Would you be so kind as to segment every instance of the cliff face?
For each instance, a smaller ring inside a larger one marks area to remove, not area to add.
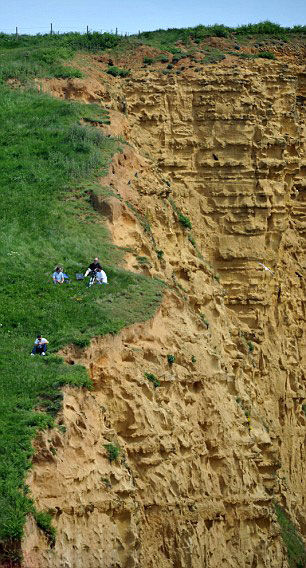
[[[129,143],[115,159],[108,175],[100,184],[113,190],[113,197],[93,197],[94,204],[107,222],[115,243],[129,248],[126,258],[128,268],[162,278],[167,284],[164,301],[152,321],[126,329],[117,337],[96,338],[85,353],[68,348],[64,354],[69,363],[80,362],[87,366],[95,387],[92,392],[65,390],[64,407],[59,420],[66,430],[42,434],[36,443],[36,456],[29,483],[39,509],[52,509],[58,536],[53,550],[29,519],[24,546],[24,567],[157,567],[288,567],[273,508],[274,500],[283,503],[300,529],[305,530],[305,477],[303,387],[304,312],[303,241],[303,76],[299,66],[256,61],[253,65],[210,67],[206,74],[156,78],[141,71],[125,83],[115,80],[111,86],[77,81],[50,85],[56,94],[106,102],[113,107],[111,131],[124,134]],[[109,443],[121,448],[118,460],[109,462],[105,446]],[[152,373],[161,384],[156,389],[144,373]]]

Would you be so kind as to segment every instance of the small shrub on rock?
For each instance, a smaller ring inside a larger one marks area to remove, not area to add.
[[[109,462],[116,461],[118,457],[120,452],[120,448],[114,444],[110,443],[109,444],[105,444],[104,447],[106,448],[108,455]]]
[[[252,353],[253,353],[254,349],[254,345],[250,340],[248,343],[249,352]]]
[[[167,356],[167,360],[169,365],[172,366],[175,361],[175,356],[171,354],[168,354]]]
[[[178,215],[178,219],[181,225],[185,227],[186,228],[190,229],[192,228],[192,224],[188,217],[184,215],[180,212]]]
[[[160,382],[153,373],[144,373],[145,377],[153,384],[154,388],[156,388],[160,386]]]

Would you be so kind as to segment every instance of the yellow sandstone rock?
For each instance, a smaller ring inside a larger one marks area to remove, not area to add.
[[[304,259],[303,144],[302,69],[294,64],[257,61],[239,68],[209,66],[199,75],[164,77],[137,71],[129,79],[86,83],[86,79],[45,85],[59,95],[111,104],[111,126],[104,131],[124,135],[130,144],[115,157],[108,176],[100,181],[122,199],[98,197],[94,204],[106,221],[116,244],[131,248],[126,257],[127,268],[164,279],[168,286],[161,308],[151,321],[130,327],[115,337],[96,338],[85,352],[70,347],[63,351],[68,363],[80,362],[87,367],[94,384],[93,392],[65,389],[64,406],[59,421],[68,429],[39,435],[29,483],[39,509],[52,509],[58,534],[54,550],[50,548],[30,518],[24,543],[24,568],[113,568],[117,567],[166,568],[288,568],[273,505],[276,500],[286,507],[297,526],[305,532],[305,433],[303,357],[305,353],[304,298]],[[105,444],[121,448],[118,459],[110,463]],[[179,211],[193,223],[191,231],[179,222]],[[156,389],[144,373],[154,374],[161,384]],[[121,98],[125,99],[126,114],[121,114]],[[167,354],[174,354],[175,362],[169,366]],[[145,267],[136,257],[148,257]],[[265,270],[258,262],[264,263],[274,274]]]

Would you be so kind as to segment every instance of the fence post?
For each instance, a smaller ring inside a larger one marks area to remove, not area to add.
[[[16,39],[18,39],[18,28],[16,25]]]
[[[54,34],[53,33],[53,27],[51,22],[50,35]]]

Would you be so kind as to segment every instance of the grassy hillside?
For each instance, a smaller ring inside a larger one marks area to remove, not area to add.
[[[86,372],[82,367],[65,365],[54,353],[61,347],[72,342],[85,347],[92,336],[114,333],[133,322],[149,318],[155,311],[161,299],[161,285],[156,281],[129,273],[120,268],[122,252],[111,243],[101,220],[90,205],[89,187],[106,168],[114,152],[120,150],[121,142],[108,138],[92,126],[80,126],[81,117],[96,117],[103,122],[108,116],[97,104],[88,106],[66,101],[57,100],[30,89],[11,90],[2,82],[0,89],[1,219],[0,358],[0,552],[3,558],[18,555],[18,546],[27,512],[34,509],[24,484],[26,472],[30,466],[32,453],[31,441],[37,429],[50,427],[61,402],[60,386],[67,384],[91,387]],[[109,279],[109,285],[87,289],[84,282],[77,282],[73,277],[76,272],[84,272],[89,261],[96,255],[100,257]],[[50,341],[49,354],[46,358],[30,357],[31,348],[38,331]],[[71,284],[60,287],[53,286],[51,274],[56,263],[61,263],[72,278]],[[27,62],[28,72],[25,76],[19,73],[19,79],[28,80],[31,75],[31,64]],[[18,67],[18,57],[12,57],[7,64]],[[41,74],[53,65],[45,62]],[[37,405],[42,411],[35,412]]]

